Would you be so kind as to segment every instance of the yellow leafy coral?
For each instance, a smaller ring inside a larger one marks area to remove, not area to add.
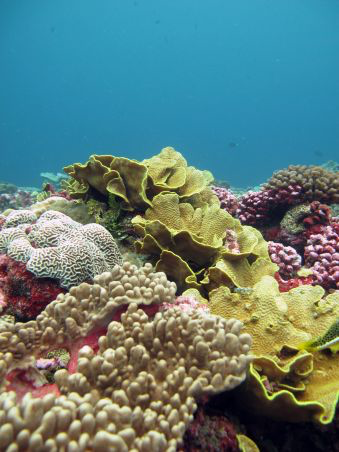
[[[278,267],[269,260],[267,245],[260,232],[249,226],[242,226],[239,221],[235,219],[216,204],[200,203],[201,207],[196,207],[188,202],[182,202],[178,194],[174,193],[162,192],[154,197],[152,201],[152,207],[148,208],[143,216],[138,215],[131,220],[136,232],[141,238],[136,244],[136,251],[160,257],[157,267],[175,279],[179,287],[197,287],[199,283],[203,284],[208,291],[222,284],[239,287],[246,286],[253,286],[262,275],[273,275]],[[231,231],[235,235],[239,248],[237,253],[227,247],[227,231]]]
[[[85,164],[77,163],[65,167],[64,171],[72,178],[66,182],[66,189],[73,198],[86,198],[97,195],[105,196],[114,195],[121,201],[121,208],[130,211],[137,210],[142,211],[151,205],[152,198],[157,194],[163,191],[177,192],[180,197],[190,197],[201,193],[214,178],[209,171],[201,171],[188,165],[183,156],[172,148],[166,147],[158,155],[140,162],[136,160],[108,155],[92,155]]]
[[[331,422],[334,415],[339,393],[338,383],[339,375],[338,356],[324,352],[317,352],[312,354],[296,349],[300,343],[327,331],[339,313],[339,292],[325,296],[325,291],[319,286],[302,286],[280,294],[277,282],[271,276],[264,276],[253,288],[233,293],[224,285],[209,292],[209,306],[212,313],[223,317],[236,316],[244,323],[245,329],[253,338],[253,350],[255,358],[250,370],[250,376],[244,388],[244,401],[251,409],[267,415],[285,420],[296,421],[314,420],[324,424]],[[197,296],[197,292],[191,289],[184,293]]]
[[[154,194],[163,191],[175,191],[181,197],[189,197],[202,191],[207,185],[213,181],[213,175],[208,171],[202,171],[188,165],[184,157],[172,147],[164,147],[159,154],[149,159],[143,160],[143,164],[148,168],[148,173],[151,178],[154,185]]]
[[[116,196],[121,200],[123,208],[127,210],[141,209],[145,208],[151,204],[146,194],[147,182],[147,168],[142,164],[134,160],[121,157],[115,157],[111,155],[91,155],[89,161],[84,164],[76,163],[66,167],[63,170],[73,178],[68,182],[67,189],[72,196],[78,198],[82,198],[86,195],[91,195],[90,190],[95,191],[105,196],[111,194]]]

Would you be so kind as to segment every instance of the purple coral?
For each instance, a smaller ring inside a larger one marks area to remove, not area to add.
[[[302,187],[298,185],[291,185],[285,188],[269,189],[264,189],[256,192],[250,191],[239,199],[239,205],[236,213],[238,218],[243,224],[252,225],[261,225],[269,223],[271,211],[282,206],[291,206],[299,203],[303,201]]]
[[[225,246],[226,250],[234,254],[240,254],[240,246],[238,241],[238,237],[236,232],[230,229],[226,229]]]
[[[216,196],[217,196],[220,202],[220,207],[228,212],[232,215],[235,215],[236,212],[238,207],[238,200],[236,196],[228,189],[223,187],[213,186],[211,186],[211,188]]]
[[[328,289],[333,288],[339,288],[339,223],[334,222],[329,225],[321,227],[321,232],[312,234],[308,238],[304,254],[306,265],[312,269],[316,283]]]
[[[173,306],[179,307],[181,311],[190,314],[196,311],[202,314],[209,314],[210,312],[209,307],[205,304],[199,302],[192,296],[181,295],[177,297],[173,303],[162,303],[159,310],[164,311],[168,309],[173,308]]]
[[[291,278],[295,276],[298,270],[300,270],[302,260],[301,256],[297,253],[295,249],[290,246],[284,246],[283,244],[270,241],[268,244],[268,249],[272,262],[276,263],[279,267],[279,272],[282,277]]]

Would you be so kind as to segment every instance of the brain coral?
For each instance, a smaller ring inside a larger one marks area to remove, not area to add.
[[[40,398],[34,398],[30,392],[21,388],[20,396],[4,388],[0,398],[1,425],[0,430],[0,450],[10,451],[14,446],[17,451],[49,450],[95,450],[138,451],[151,450],[175,452],[197,406],[196,402],[199,397],[233,388],[243,382],[251,358],[248,353],[251,343],[250,335],[241,333],[242,323],[234,319],[226,320],[197,310],[189,315],[176,307],[157,313],[152,321],[133,301],[121,318],[121,323],[107,318],[107,302],[116,302],[116,306],[136,298],[140,301],[165,298],[167,303],[174,298],[173,287],[163,274],[152,273],[150,265],[141,270],[127,264],[120,274],[119,268],[112,276],[100,275],[93,285],[83,284],[74,288],[67,296],[68,318],[64,317],[65,307],[58,308],[60,300],[51,303],[43,314],[28,324],[3,324],[0,331],[0,361],[1,377],[5,383],[7,371],[19,367],[24,357],[26,372],[33,365],[32,356],[37,358],[53,344],[68,344],[74,350],[77,338],[83,338],[95,327],[98,318],[105,318],[108,325],[107,332],[103,331],[98,341],[98,351],[86,345],[80,347],[73,369],[57,371],[55,375],[56,386],[41,387],[39,394],[50,393]],[[88,325],[84,330],[75,329],[76,324]],[[9,333],[13,340],[8,342]],[[13,387],[13,379],[9,389]]]
[[[14,211],[8,215],[0,233],[0,252],[5,253],[14,260],[25,263],[28,270],[38,277],[47,277],[59,279],[61,287],[67,288],[84,281],[91,279],[96,275],[109,270],[116,264],[121,264],[122,260],[119,250],[114,240],[107,230],[100,225],[94,223],[85,225],[76,222],[62,213],[55,211],[47,211],[37,219],[32,211]]]

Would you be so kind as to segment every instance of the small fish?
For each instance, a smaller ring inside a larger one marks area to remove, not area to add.
[[[239,144],[235,142],[229,142],[228,145],[229,148],[235,148],[239,146]]]
[[[305,350],[310,352],[319,351],[327,349],[330,349],[332,353],[337,353],[339,350],[339,317],[330,327],[325,334],[317,338],[300,344],[297,348],[301,350]]]

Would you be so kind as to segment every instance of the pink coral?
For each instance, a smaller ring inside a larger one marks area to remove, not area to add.
[[[238,207],[238,200],[236,196],[228,189],[223,187],[213,186],[211,188],[220,201],[220,207],[228,212],[232,215],[235,215],[236,212]]]
[[[181,311],[190,314],[196,311],[202,314],[209,314],[210,311],[207,305],[199,302],[194,297],[182,295],[177,297],[173,303],[162,303],[160,307],[160,311],[164,311],[173,307],[174,306],[179,307]]]
[[[339,224],[333,221],[330,225],[318,227],[316,233],[309,235],[305,249],[304,256],[306,265],[312,269],[315,280],[316,283],[327,289],[334,288],[339,289]]]
[[[236,213],[238,218],[243,224],[252,225],[261,225],[269,223],[271,212],[276,209],[298,204],[302,202],[303,198],[302,191],[302,187],[298,185],[291,185],[285,188],[269,189],[263,189],[256,192],[250,191],[239,199],[239,206]]]
[[[237,233],[234,231],[230,229],[226,229],[226,233],[225,244],[226,249],[230,252],[235,254],[239,254],[240,252],[240,246],[238,240]]]
[[[279,267],[279,273],[282,275],[280,276],[289,278],[294,277],[298,270],[300,270],[302,260],[301,256],[297,253],[295,249],[290,246],[284,246],[283,244],[270,241],[268,244],[268,249],[272,262],[276,263]]]

